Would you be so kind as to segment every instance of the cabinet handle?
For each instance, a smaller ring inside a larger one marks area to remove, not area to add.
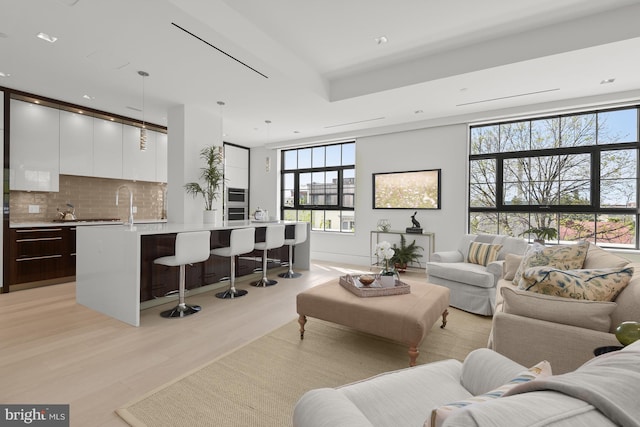
[[[40,228],[38,229],[19,229],[15,231],[18,233],[22,233],[41,232],[61,231],[63,230],[60,228]]]
[[[17,258],[16,261],[17,262],[46,259],[57,258],[59,258],[63,256],[61,255],[50,255],[46,256],[31,257],[25,258]]]
[[[16,242],[18,243],[27,242],[46,241],[58,240],[62,240],[62,237],[50,237],[48,238],[39,238],[21,239],[17,239]]]

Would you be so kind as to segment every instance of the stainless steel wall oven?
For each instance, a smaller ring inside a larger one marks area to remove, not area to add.
[[[225,193],[225,204],[224,208],[225,220],[248,220],[248,189],[228,187]]]

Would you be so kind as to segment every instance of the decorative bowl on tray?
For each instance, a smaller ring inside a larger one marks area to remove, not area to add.
[[[371,275],[361,275],[360,277],[359,275],[359,280],[362,284],[364,286],[368,286],[372,284],[375,280],[375,276]]]

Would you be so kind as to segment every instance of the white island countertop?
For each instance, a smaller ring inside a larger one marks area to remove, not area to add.
[[[277,224],[294,225],[296,221],[268,221],[240,220],[236,221],[226,221],[216,224],[153,223],[104,225],[93,225],[89,227],[76,227],[76,302],[134,326],[139,326],[140,322],[141,251],[143,236],[170,234],[202,230],[221,231],[237,228],[256,227],[266,227]],[[308,269],[310,262],[310,243],[308,239],[295,247],[296,256],[294,264],[297,268]]]
[[[276,224],[295,224],[295,221],[272,220],[268,221],[246,220],[237,220],[233,221],[224,221],[219,224],[207,224],[197,223],[191,224],[164,222],[165,223],[134,223],[132,227],[130,224],[102,225],[94,225],[93,229],[106,228],[113,230],[115,226],[120,232],[128,233],[134,233],[140,235],[167,234],[195,231],[210,230],[227,230],[236,228],[257,227],[264,227]]]
[[[100,219],[96,220],[86,219],[78,219],[80,220],[60,221],[44,221],[22,222],[10,222],[9,227],[14,228],[47,227],[60,226],[72,227],[81,226],[118,225],[123,225],[125,222],[121,220],[106,220]],[[134,220],[134,225],[136,225],[151,223],[166,223],[167,219],[141,219],[139,220]]]

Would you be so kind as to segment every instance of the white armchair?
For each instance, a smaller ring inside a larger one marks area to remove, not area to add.
[[[523,255],[529,244],[523,239],[502,235],[492,235],[486,234],[480,235],[468,234],[463,236],[456,250],[436,252],[431,255],[431,261],[427,263],[427,273],[429,282],[447,287],[451,290],[450,302],[451,306],[477,314],[491,316],[494,312],[497,281],[501,278],[505,256],[510,253]],[[490,245],[501,245],[495,261],[484,263],[469,262],[469,248],[473,242]]]

